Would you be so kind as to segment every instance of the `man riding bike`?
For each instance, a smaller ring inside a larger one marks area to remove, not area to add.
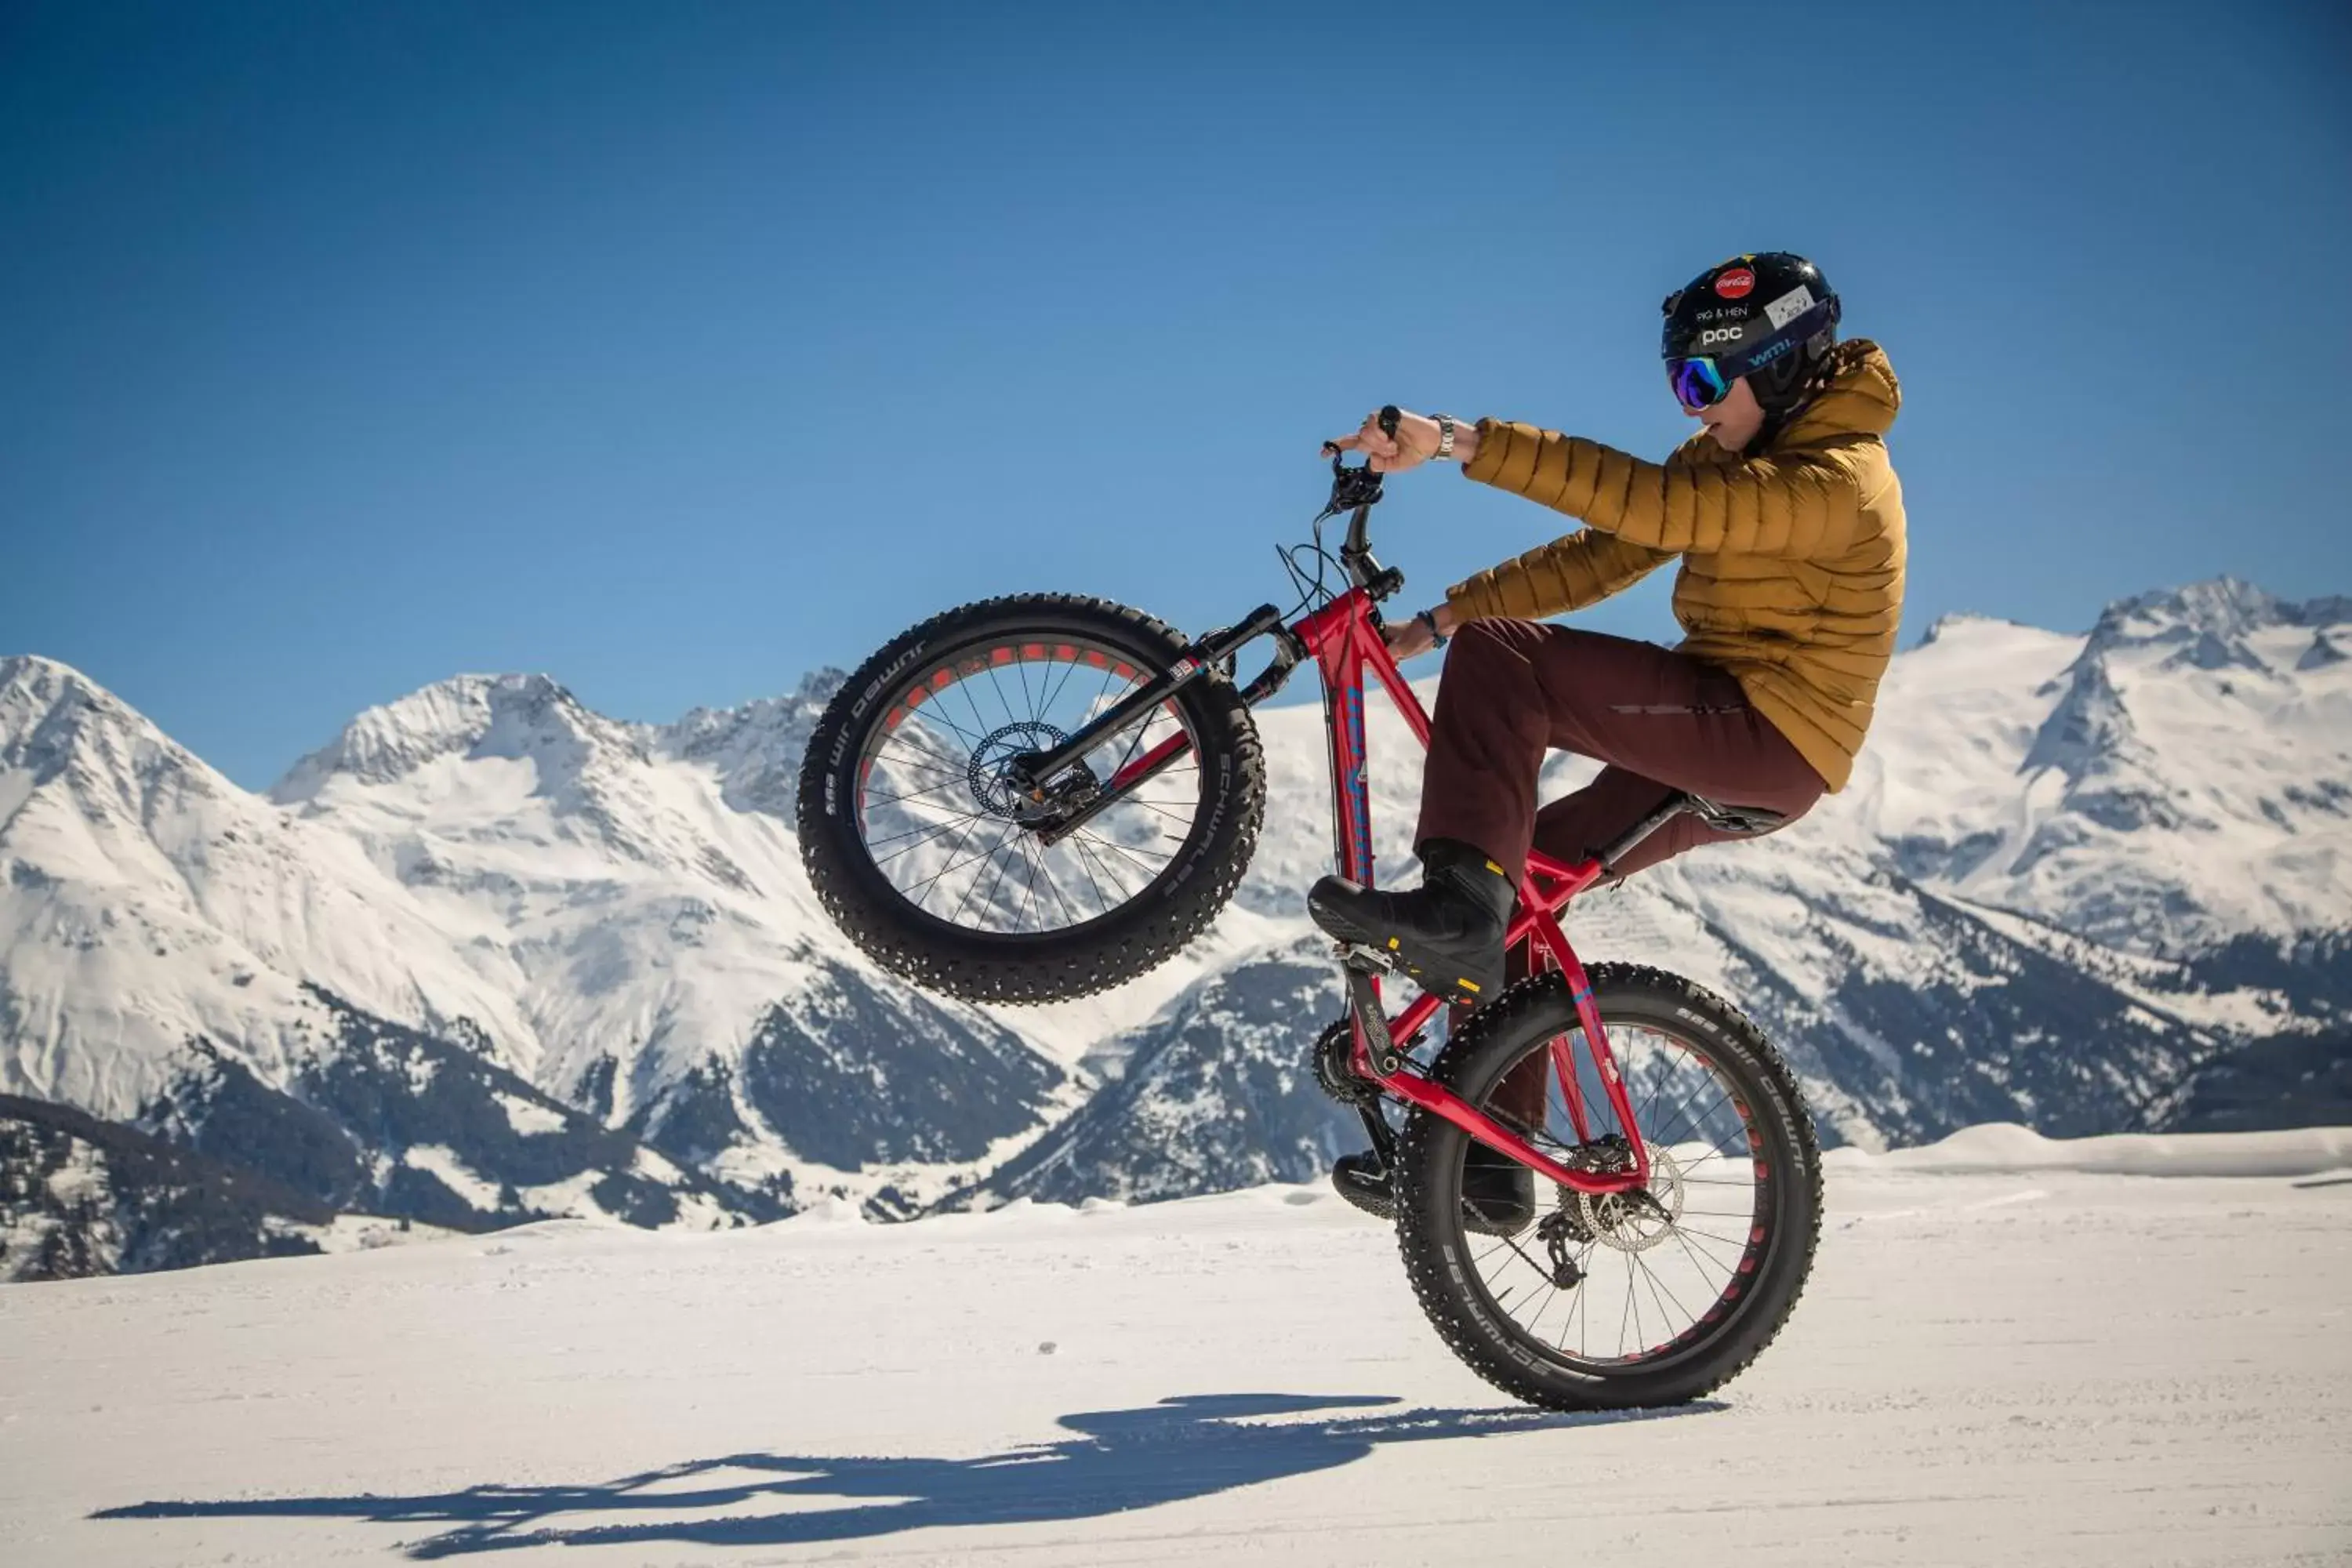
[[[1705,426],[1660,464],[1527,424],[1402,414],[1391,437],[1373,416],[1337,445],[1390,473],[1435,459],[1582,521],[1585,527],[1451,587],[1444,602],[1386,630],[1399,660],[1453,640],[1437,697],[1415,842],[1425,877],[1416,889],[1373,889],[1326,876],[1309,891],[1310,914],[1332,936],[1391,954],[1420,983],[1471,1007],[1502,989],[1504,934],[1530,846],[1567,861],[1597,854],[1679,791],[1793,819],[1847,782],[1896,637],[1905,580],[1905,510],[1884,439],[1901,401],[1886,355],[1869,340],[1837,341],[1840,300],[1812,263],[1785,251],[1740,255],[1709,268],[1664,302],[1663,356],[1677,401]],[[1673,609],[1686,636],[1674,649],[1538,620],[1596,604],[1679,556]],[[1474,1143],[1464,1175],[1465,1204],[1507,1229],[1534,1213],[1533,1174],[1527,1167]],[[1621,877],[1725,836],[1685,814],[1610,866]],[[1541,762],[1556,747],[1604,763],[1591,784],[1538,810],[1534,793]],[[1349,1200],[1380,1214],[1390,1208],[1390,1173],[1371,1152],[1342,1158],[1333,1178]],[[1537,1059],[1502,1098],[1539,1122],[1545,1083]]]

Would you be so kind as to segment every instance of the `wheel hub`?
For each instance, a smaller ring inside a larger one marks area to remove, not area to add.
[[[1649,1184],[1622,1193],[1576,1194],[1577,1217],[1594,1241],[1621,1251],[1639,1253],[1657,1245],[1671,1235],[1684,1208],[1686,1190],[1680,1165],[1667,1151],[1655,1143],[1648,1143]]]
[[[989,815],[1003,820],[1033,820],[1040,815],[1040,804],[1022,790],[1010,774],[1009,765],[1015,758],[1051,750],[1068,739],[1066,731],[1040,720],[1022,720],[993,730],[972,748],[965,775],[976,804]],[[1049,801],[1055,805],[1073,793],[1093,790],[1097,781],[1084,762],[1074,764],[1049,792]]]

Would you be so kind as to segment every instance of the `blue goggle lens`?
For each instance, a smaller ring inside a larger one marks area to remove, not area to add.
[[[1668,366],[1670,384],[1679,403],[1686,409],[1696,410],[1713,405],[1727,395],[1728,384],[1711,357],[1696,357],[1670,361]]]

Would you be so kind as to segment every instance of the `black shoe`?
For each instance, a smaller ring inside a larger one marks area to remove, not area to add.
[[[1375,1150],[1365,1151],[1340,1156],[1330,1172],[1333,1187],[1349,1205],[1383,1220],[1394,1219],[1393,1186],[1391,1173]]]
[[[1536,1189],[1533,1171],[1483,1144],[1475,1143],[1465,1152],[1463,1175],[1465,1227],[1475,1233],[1496,1236],[1514,1236],[1536,1217]],[[1375,1150],[1343,1155],[1335,1163],[1331,1177],[1334,1187],[1349,1204],[1384,1220],[1394,1220],[1392,1175]]]
[[[1333,875],[1320,879],[1308,893],[1309,914],[1322,930],[1341,942],[1358,944],[1387,956],[1425,989],[1477,1004],[1491,998],[1502,987],[1504,939],[1514,901],[1514,889],[1501,868],[1474,846],[1433,838],[1421,847],[1425,873],[1422,888],[1397,891],[1369,889]]]

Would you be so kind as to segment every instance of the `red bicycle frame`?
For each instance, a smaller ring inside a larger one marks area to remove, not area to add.
[[[1648,1152],[1625,1084],[1611,1053],[1587,975],[1555,913],[1604,874],[1598,858],[1571,865],[1531,850],[1506,939],[1507,951],[1525,942],[1565,974],[1597,1077],[1631,1148],[1631,1172],[1580,1172],[1562,1164],[1427,1077],[1402,1051],[1444,1003],[1425,993],[1386,1024],[1396,1069],[1383,1075],[1370,1050],[1361,1016],[1356,1016],[1351,1067],[1391,1096],[1441,1116],[1473,1137],[1562,1185],[1596,1195],[1645,1187],[1649,1177]],[[1339,875],[1370,887],[1374,869],[1367,767],[1364,673],[1370,668],[1424,748],[1430,742],[1430,721],[1373,624],[1371,596],[1358,586],[1292,625],[1290,632],[1315,659],[1325,687]],[[1568,1035],[1550,1042],[1551,1059],[1571,1125],[1580,1142],[1592,1138]],[[1369,981],[1377,1000],[1377,977]]]

